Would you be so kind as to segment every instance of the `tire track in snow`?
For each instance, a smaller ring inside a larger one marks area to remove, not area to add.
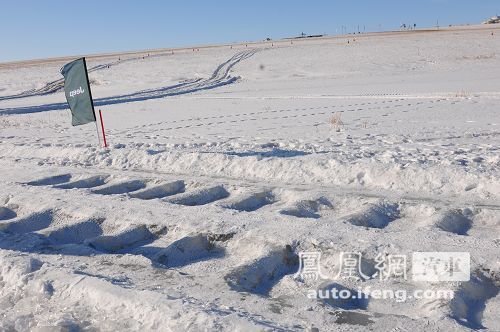
[[[47,83],[42,87],[40,88],[29,89],[18,94],[7,96],[0,96],[0,101],[4,100],[17,99],[35,96],[41,96],[51,94],[62,90],[64,86],[64,77]],[[90,73],[101,70],[116,66],[117,65],[136,60],[138,60],[145,57],[137,57],[114,61],[115,62],[106,63],[94,66],[88,69],[89,74]],[[156,56],[161,56],[159,55],[153,55]]]
[[[386,101],[381,102],[363,103],[344,105],[337,105],[314,107],[305,108],[285,109],[234,114],[223,116],[218,116],[199,118],[194,118],[168,121],[145,125],[136,126],[113,134],[119,134],[130,133],[130,130],[139,129],[144,129],[149,131],[135,131],[134,134],[149,133],[152,127],[168,124],[173,125],[177,123],[194,122],[193,124],[181,125],[155,129],[155,131],[166,131],[208,126],[250,121],[287,119],[291,118],[315,116],[323,116],[337,113],[352,112],[370,110],[380,110],[410,106],[422,107],[426,103],[431,103],[444,101],[446,99],[438,99],[434,101],[425,101],[413,103],[406,103],[400,99],[396,99],[395,102],[403,102],[400,104],[386,105]],[[281,114],[285,112],[294,112],[309,111],[316,110],[315,112],[298,115],[289,115],[262,117],[258,118],[253,116],[272,113],[277,114]],[[210,120],[230,118],[234,118],[238,118],[233,120],[217,121],[208,122],[200,120]],[[379,106],[367,107],[358,107],[368,105],[376,105],[383,104]],[[338,109],[331,111],[325,111],[325,109],[332,109],[330,108]],[[344,107],[349,107],[346,109],[340,109]],[[433,108],[432,105],[427,108]],[[242,118],[246,116],[251,118]],[[387,102],[393,102],[392,100]]]
[[[209,117],[197,117],[177,120],[167,121],[163,121],[151,124],[139,125],[127,128],[127,130],[118,133],[124,133],[134,129],[149,128],[155,126],[185,122],[219,119],[238,117],[245,116],[250,116],[273,113],[293,112],[298,111],[317,110],[333,108],[338,108],[359,106],[374,105],[396,102],[400,102],[404,103],[405,99],[395,99],[393,100],[384,101],[376,102],[370,102],[356,103],[345,105],[332,105],[312,107],[303,108],[285,109],[265,110],[263,111],[234,114],[213,116]],[[425,102],[419,102],[414,104],[409,102],[406,106],[419,105]],[[446,99],[437,99],[436,102],[444,101]],[[400,105],[390,106],[392,107],[401,107],[405,105]],[[364,110],[362,107],[358,110]],[[367,108],[370,109],[376,109],[374,108]]]
[[[106,219],[83,217],[76,218],[69,213],[63,213],[54,207],[43,214],[39,213],[22,216],[9,223],[7,235],[2,245],[5,249],[67,257],[79,253],[84,256],[102,256],[126,253],[135,259],[142,256],[150,260],[155,268],[171,269],[186,268],[193,264],[212,261],[212,265],[232,266],[226,262],[238,259],[239,252],[229,249],[239,241],[239,232],[219,231],[212,233],[201,232],[178,235],[173,232],[169,233],[174,227],[167,228],[139,223],[118,232],[105,231]],[[322,198],[315,201],[294,201],[298,196],[282,196],[279,191],[253,187],[243,192],[229,204],[216,204],[221,207],[247,214],[269,206],[271,211],[299,218],[318,219],[317,224],[340,223],[347,225],[354,231],[358,231],[383,233],[393,233],[396,229],[387,229],[394,225],[408,223],[413,216],[421,215],[413,209],[416,203],[404,199],[363,205],[351,215],[345,215],[346,210],[331,210],[343,199],[339,196],[331,203]],[[280,284],[291,282],[292,274],[298,270],[298,253],[308,247],[295,245],[299,240],[298,236],[296,241],[287,241],[293,245],[274,245],[229,269],[222,269],[218,283],[224,281],[230,291],[247,296],[251,294],[270,301],[280,292]],[[481,326],[482,322],[475,313],[480,312],[474,304],[474,294],[469,292],[470,284],[464,283],[456,292],[458,299],[444,304],[450,307],[454,318],[472,326]],[[25,183],[41,190],[45,186],[60,189],[61,180],[68,182],[81,177],[76,173],[66,173],[46,178],[38,178]],[[134,278],[116,278],[116,273],[98,274],[77,269],[77,273],[97,277],[109,283],[126,289],[136,284]],[[358,301],[348,299],[344,301],[326,301],[331,307],[349,310],[364,310],[368,315],[377,311]],[[105,188],[118,188],[115,183],[134,192],[142,189],[128,188],[126,178],[107,176],[103,174],[102,178],[114,178],[113,182],[104,184]],[[490,278],[473,283],[491,294],[498,294],[498,286],[491,285]],[[202,196],[199,191],[194,193],[188,185],[187,195],[181,196],[183,203],[197,200]],[[325,284],[325,287],[343,289],[353,284]],[[155,188],[160,182],[140,177],[132,177],[142,183],[153,182]],[[117,195],[129,195],[121,191],[110,190],[100,194]],[[183,194],[183,186],[175,185],[172,195]],[[97,194],[94,190],[79,188],[80,192],[87,195]],[[437,211],[444,207],[442,203],[433,202],[432,206]],[[441,225],[432,223],[426,226],[436,229]],[[484,304],[489,298],[485,296],[478,299]],[[67,223],[58,223],[57,218],[63,218]],[[37,228],[28,227],[36,220]],[[199,204],[187,204],[186,209]],[[34,242],[36,246],[21,246]],[[207,197],[217,197],[212,193],[208,193]],[[161,237],[164,242],[154,242]],[[465,302],[465,310],[459,310]],[[451,234],[454,238],[460,234]],[[97,182],[95,187],[102,187]],[[357,196],[350,199],[361,199]],[[203,183],[210,186],[214,184]]]
[[[94,105],[97,107],[107,105],[141,101],[191,93],[199,91],[208,90],[234,83],[241,77],[237,76],[230,76],[231,69],[240,62],[250,58],[261,49],[253,49],[239,52],[234,55],[229,59],[218,66],[214,71],[209,78],[203,79],[195,79],[174,85],[140,91],[128,94],[94,99]],[[14,114],[25,114],[56,110],[67,109],[69,104],[65,103],[57,103],[33,106],[28,106],[13,108],[1,109],[0,113],[5,115]]]
[[[240,62],[252,56],[260,50],[256,49],[244,51],[239,52],[216,68],[210,77],[206,79],[198,79],[185,84],[152,89],[144,90],[135,93],[112,97],[103,98],[96,100],[96,105],[103,104],[107,105],[125,102],[137,101],[160,98],[176,95],[190,93],[202,90],[206,90],[215,88],[233,83],[241,77],[237,76],[233,77],[229,74],[231,69]]]

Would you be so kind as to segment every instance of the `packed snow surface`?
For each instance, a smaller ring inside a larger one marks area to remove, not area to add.
[[[100,148],[94,124],[72,127],[58,69],[71,59],[0,64],[0,331],[222,330],[403,331],[456,331],[485,328],[498,331],[500,324],[500,108],[500,28],[485,26],[282,41],[92,57],[87,58],[96,109],[102,109],[109,148]],[[348,278],[334,278],[342,252],[361,253],[363,270],[374,271],[378,255],[411,255],[416,251],[470,252],[470,277],[469,281],[425,282],[412,280],[409,265],[408,276]],[[396,290],[450,290],[453,298],[414,298],[318,299],[307,295],[313,290],[355,290],[366,288]],[[322,276],[316,280],[300,277],[300,253],[321,252]]]

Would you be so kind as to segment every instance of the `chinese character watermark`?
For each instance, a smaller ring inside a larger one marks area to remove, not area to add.
[[[414,252],[412,258],[412,280],[417,281],[437,282],[442,281],[466,281],[470,280],[470,254],[466,252]]]
[[[295,278],[299,278],[303,280],[318,280],[319,278],[324,279],[328,278],[322,274],[321,269],[320,262],[321,256],[321,252],[299,252],[299,268],[298,272],[294,275]]]
[[[376,263],[375,267],[378,271],[376,274],[380,280],[386,280],[392,277],[402,277],[405,281],[407,278],[407,259],[406,255],[392,255],[390,254],[386,255],[382,254],[378,254],[375,259]]]
[[[362,254],[359,252],[340,252],[340,267],[335,279],[346,279],[350,278],[359,279],[369,279],[372,277],[365,274],[362,269]]]
[[[392,278],[401,278],[407,281],[408,275],[408,262],[407,255],[383,254],[378,254],[375,259],[375,263],[372,269],[377,271],[370,274],[363,270],[363,260],[362,253],[358,252],[340,252],[336,276],[325,276],[321,270],[321,261],[322,253],[319,251],[299,252],[299,269],[294,277],[304,280],[334,279],[347,279],[351,278],[361,280],[366,280],[374,278],[378,278],[382,281]],[[470,278],[470,254],[463,252],[414,252],[412,256],[411,273],[413,281],[426,281],[430,282],[443,281],[468,281]]]

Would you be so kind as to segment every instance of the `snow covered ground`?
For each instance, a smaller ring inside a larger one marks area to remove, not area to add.
[[[102,110],[110,148],[99,148],[94,125],[71,127],[58,70],[67,60],[0,65],[0,327],[1,331],[214,330],[439,330],[498,329],[500,322],[500,167],[500,28],[490,26],[341,37],[259,43],[87,58],[96,106]],[[471,261],[470,281],[424,282],[411,279],[411,265],[406,266],[407,276],[334,278],[342,268],[341,253],[361,253],[363,271],[375,271],[379,255],[406,255],[410,262],[413,252],[470,252]],[[312,290],[345,289],[356,290],[368,288],[388,290],[450,290],[454,298],[416,298],[316,299],[308,296]],[[299,275],[302,252],[322,252],[320,264],[323,276],[315,280]]]

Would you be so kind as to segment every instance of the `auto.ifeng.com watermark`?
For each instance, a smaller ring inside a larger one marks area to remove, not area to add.
[[[316,251],[312,252],[299,252],[299,270],[294,277],[298,279],[317,281],[323,279],[331,280],[354,279],[363,281],[377,279],[385,281],[391,278],[396,278],[407,280],[410,276],[414,282],[433,282],[468,281],[470,277],[470,254],[465,252],[414,252],[411,257],[411,266],[407,265],[409,261],[407,255],[381,254],[377,255],[371,264],[366,264],[361,252],[339,252],[339,257],[334,275],[325,275],[321,268],[321,252]],[[379,299],[388,299],[403,302],[413,299],[452,299],[454,295],[453,290],[443,289],[376,289],[371,286],[367,286],[354,290],[346,288],[338,284],[334,284],[330,287],[316,290],[310,290],[307,295],[310,298],[327,300],[327,299],[344,301],[348,300]],[[366,270],[366,265],[371,265],[370,269]]]
[[[380,289],[367,286],[355,290],[333,287],[326,289],[312,289],[307,292],[307,297],[311,299],[332,300],[366,300],[370,299],[381,300],[393,300],[399,303],[414,299],[417,300],[436,300],[440,299],[449,300],[453,299],[454,295],[454,290],[440,289],[435,290],[431,289],[416,289],[411,291],[404,289]]]

